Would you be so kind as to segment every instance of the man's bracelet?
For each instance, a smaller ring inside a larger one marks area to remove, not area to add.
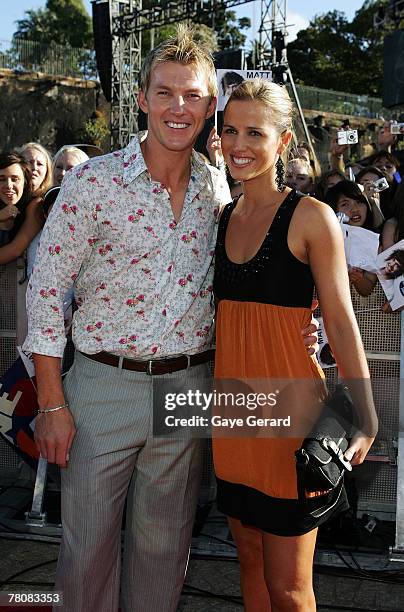
[[[69,407],[69,405],[70,404],[66,403],[54,407],[41,409],[42,408],[38,408],[37,413],[45,413],[57,411]]]

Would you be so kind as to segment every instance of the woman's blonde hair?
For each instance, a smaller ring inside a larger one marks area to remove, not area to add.
[[[54,177],[56,166],[61,156],[66,153],[72,153],[77,159],[79,164],[83,163],[89,159],[89,156],[81,149],[77,147],[70,145],[64,145],[57,151],[53,158],[52,167],[52,173]]]
[[[232,101],[239,100],[241,101],[250,100],[261,102],[267,108],[271,121],[279,134],[292,129],[294,110],[293,104],[285,87],[269,81],[257,78],[252,80],[246,80],[236,87],[231,94],[227,103],[226,108]]]
[[[40,196],[44,195],[53,184],[52,167],[52,162],[51,157],[47,149],[38,143],[33,142],[29,142],[24,144],[18,148],[18,153],[25,159],[25,154],[28,149],[33,149],[39,152],[45,157],[46,161],[46,172],[45,177],[40,186],[32,195],[36,196]]]

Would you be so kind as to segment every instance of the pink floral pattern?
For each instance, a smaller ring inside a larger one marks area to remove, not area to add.
[[[34,272],[30,280],[27,293],[27,305],[30,329],[23,349],[47,355],[62,356],[65,344],[62,297],[73,282],[78,309],[73,319],[73,339],[77,349],[89,354],[104,351],[131,357],[145,358],[202,351],[211,344],[213,327],[212,292],[212,262],[216,237],[215,220],[218,208],[231,199],[224,175],[205,163],[200,154],[194,153],[191,160],[191,176],[181,217],[177,222],[173,218],[168,192],[162,184],[152,181],[142,155],[139,141],[136,137],[126,149],[88,161],[66,175],[59,195],[42,234]]]

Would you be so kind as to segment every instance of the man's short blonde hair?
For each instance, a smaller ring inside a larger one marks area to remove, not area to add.
[[[186,65],[191,64],[198,68],[202,69],[206,77],[208,91],[211,97],[217,97],[217,85],[216,72],[211,53],[203,43],[196,42],[193,37],[193,29],[183,24],[179,24],[176,29],[176,34],[162,42],[154,49],[150,51],[144,60],[140,73],[139,80],[139,87],[145,94],[150,84],[152,72],[156,65],[165,62],[176,62]]]

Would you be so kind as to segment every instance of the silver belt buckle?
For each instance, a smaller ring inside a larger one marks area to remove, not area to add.
[[[151,359],[147,361],[147,366],[146,373],[151,376],[153,375],[152,366],[154,360]]]
[[[147,361],[147,364],[146,373],[152,377],[153,373],[152,366],[155,360],[151,359]],[[179,357],[186,357],[187,361],[187,364],[185,368],[181,368],[181,370],[183,369],[188,370],[191,366],[191,356],[187,354],[182,354],[184,355],[179,355]],[[158,360],[161,361],[163,360]]]

